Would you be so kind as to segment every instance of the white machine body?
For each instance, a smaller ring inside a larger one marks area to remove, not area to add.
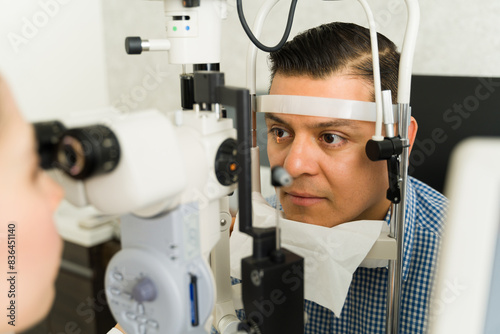
[[[198,200],[202,210],[213,201],[234,191],[235,186],[223,186],[216,180],[214,162],[218,148],[224,140],[237,137],[231,119],[218,119],[214,113],[208,112],[178,111],[165,115],[156,110],[147,110],[128,114],[109,114],[96,121],[110,128],[118,138],[121,153],[119,165],[110,173],[96,176],[84,181],[75,181],[66,176],[61,183],[69,195],[68,199],[73,205],[82,206],[91,204],[104,213],[117,215],[131,212],[141,217],[150,217],[169,210],[180,204]],[[81,125],[86,125],[91,122],[87,120]]]
[[[213,63],[220,63],[220,55],[221,21],[227,17],[227,0],[206,0],[200,1],[200,6],[191,8],[183,7],[181,1],[164,0],[164,4],[166,19],[166,25],[167,37],[170,43],[169,56],[169,62],[172,64],[190,64]]]
[[[122,217],[122,250],[113,257],[108,266],[105,277],[106,295],[113,315],[127,333],[150,334],[177,333],[208,333],[211,323],[211,312],[214,304],[215,292],[213,278],[206,260],[201,255],[199,245],[199,213],[196,202],[180,206],[166,215],[149,219],[144,219],[130,215]]]
[[[133,212],[154,206],[159,203],[163,203],[163,209],[168,209],[179,203],[179,195],[187,186],[187,170],[180,156],[180,147],[174,126],[165,116],[155,110],[146,111],[129,114],[110,126],[111,130],[117,135],[120,144],[121,156],[119,164],[113,172],[90,178],[85,184],[88,199],[98,210],[111,214],[122,214],[128,212]]]
[[[79,205],[93,205],[105,214],[124,215],[121,220],[122,250],[115,255],[108,266],[105,278],[106,293],[113,316],[128,333],[208,333],[212,322],[211,316],[215,301],[215,284],[207,261],[210,252],[219,241],[221,234],[221,210],[228,211],[220,205],[221,199],[234,191],[237,184],[227,186],[220,183],[216,176],[215,163],[219,149],[224,142],[235,138],[236,132],[231,119],[219,118],[217,114],[212,112],[178,111],[166,114],[154,110],[125,114],[110,112],[93,121],[88,117],[81,121],[82,125],[100,123],[111,129],[116,136],[120,145],[120,160],[116,169],[109,173],[95,176],[83,181],[76,181],[67,177],[62,184],[68,192],[78,192],[69,197],[80,199]],[[226,212],[224,225],[228,228],[231,216]],[[137,291],[141,291],[146,296],[144,300],[137,297]],[[73,119],[71,126],[77,125]]]
[[[108,266],[105,278],[106,293],[113,316],[128,333],[152,334],[159,333],[208,333],[212,323],[211,316],[215,301],[215,286],[208,262],[210,252],[220,240],[221,225],[230,226],[230,216],[227,212],[221,219],[221,199],[234,191],[237,184],[223,184],[217,179],[215,162],[223,142],[237,138],[232,120],[220,118],[219,112],[179,111],[164,113],[154,110],[122,114],[110,108],[107,112],[82,119],[61,120],[69,127],[101,124],[107,126],[115,135],[120,147],[120,157],[117,167],[110,172],[78,181],[58,172],[56,177],[66,190],[66,199],[78,206],[92,205],[105,214],[124,215],[121,220],[122,250],[113,257]],[[199,7],[185,8],[181,0],[163,0],[166,18],[167,40],[143,40],[143,51],[157,51],[168,50],[170,64],[209,64],[220,63],[221,22],[227,15],[227,0],[202,0]],[[235,156],[237,151],[228,146]],[[234,172],[230,178],[235,182]]]

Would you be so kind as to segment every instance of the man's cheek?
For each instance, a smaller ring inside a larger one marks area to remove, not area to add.
[[[282,166],[286,157],[286,152],[282,151],[284,150],[279,150],[275,148],[272,148],[268,146],[268,157],[271,167],[276,166]]]

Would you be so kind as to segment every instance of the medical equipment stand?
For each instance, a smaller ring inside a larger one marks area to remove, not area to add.
[[[400,169],[401,199],[400,203],[395,205],[396,222],[391,222],[391,235],[396,236],[398,248],[397,261],[389,261],[389,265],[387,307],[386,334],[399,334],[400,322],[401,291],[404,249],[404,234],[405,222],[407,185],[409,158],[409,147],[408,128],[410,124],[411,116],[410,100],[411,80],[413,60],[420,19],[420,9],[418,0],[405,0],[407,6],[408,18],[404,41],[401,54],[399,73],[398,94],[397,100],[398,104],[398,112],[399,120],[398,131],[403,143],[403,150],[400,156]]]
[[[372,160],[387,159],[388,163],[389,183],[388,197],[393,203],[389,237],[395,239],[397,244],[397,253],[394,259],[389,259],[386,318],[386,334],[399,334],[400,320],[401,291],[404,248],[404,233],[406,206],[406,198],[408,171],[409,147],[408,129],[411,118],[410,100],[411,80],[413,59],[420,18],[420,11],[418,0],[405,0],[407,6],[408,18],[407,26],[400,60],[397,107],[398,123],[398,137],[394,137],[392,126],[393,121],[389,119],[385,120],[387,136],[393,138],[387,142],[393,150],[387,157],[383,158],[375,154]],[[254,99],[256,82],[255,73],[257,48],[251,43],[248,53],[247,64],[247,85]],[[265,19],[273,7],[277,4],[280,0],[268,0],[262,6],[255,21],[254,28],[255,36],[259,36]],[[370,29],[374,27],[367,2],[359,0],[366,12],[370,22]],[[386,93],[385,115],[389,115],[389,111],[392,112],[392,105],[390,97],[388,104]],[[252,128],[255,133],[255,123]],[[254,166],[259,166],[254,160]],[[254,149],[258,149],[254,142]],[[254,157],[258,162],[258,157]]]
[[[406,202],[409,155],[409,147],[408,128],[410,124],[411,116],[410,100],[412,65],[420,18],[420,10],[418,0],[405,0],[407,6],[408,18],[406,31],[400,59],[397,105],[398,125],[398,137],[388,138],[378,143],[380,149],[387,140],[394,145],[392,153],[386,153],[385,158],[372,152],[371,158],[369,153],[367,143],[367,155],[373,160],[388,159],[388,166],[390,187],[388,193],[388,198],[393,202],[389,237],[397,239],[397,252],[395,260],[389,260],[388,275],[386,319],[386,334],[398,334],[400,326],[402,277],[404,253],[404,236],[406,209]],[[389,107],[388,103],[384,103],[384,114],[388,116]],[[384,120],[388,134],[393,130],[386,125],[393,122]]]

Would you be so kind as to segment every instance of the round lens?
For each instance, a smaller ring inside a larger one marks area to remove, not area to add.
[[[120,156],[120,149],[118,140],[114,133],[107,127],[98,125],[88,127],[71,129],[64,134],[59,146],[57,159],[60,166],[67,174],[76,179],[84,179],[92,176],[110,172],[115,169],[118,164]]]

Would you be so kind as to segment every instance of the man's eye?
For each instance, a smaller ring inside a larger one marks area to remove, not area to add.
[[[326,133],[321,136],[322,141],[323,141],[327,144],[337,144],[341,143],[343,138],[335,134],[330,133]]]
[[[273,128],[269,131],[274,137],[279,138],[289,137],[291,135],[288,132],[283,129],[279,128]]]
[[[285,130],[281,129],[274,129],[274,135],[275,133],[276,137],[281,138],[285,137],[289,135]]]
[[[277,143],[280,143],[290,138],[291,136],[291,134],[285,130],[281,128],[271,128],[269,131],[269,133],[272,137]]]

